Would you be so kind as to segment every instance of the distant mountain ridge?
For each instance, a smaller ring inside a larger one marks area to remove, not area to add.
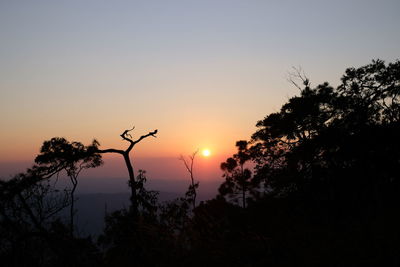
[[[77,194],[75,207],[76,211],[75,219],[77,232],[79,236],[86,236],[88,235],[97,236],[103,232],[104,226],[104,219],[106,214],[109,214],[117,210],[129,207],[129,201],[130,193],[126,192],[121,192],[119,193],[97,193]],[[159,203],[170,201],[183,196],[183,193],[173,192],[166,192],[160,191],[158,197]],[[199,194],[198,200],[202,201],[210,199],[215,196],[212,194]],[[62,215],[63,218],[68,218],[69,211],[65,209]]]
[[[104,221],[105,215],[120,209],[127,208],[129,205],[129,200],[130,194],[128,193],[123,192],[119,193],[102,193],[82,194],[78,194],[75,206],[76,208],[76,223],[79,236],[98,235],[104,230]],[[159,195],[159,201],[162,202],[172,200],[180,196],[178,193],[160,192]],[[67,217],[68,212],[67,212],[62,217]]]

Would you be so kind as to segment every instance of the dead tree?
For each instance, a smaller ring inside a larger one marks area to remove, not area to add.
[[[121,154],[123,157],[128,171],[129,177],[129,185],[131,189],[131,198],[130,196],[131,205],[130,210],[135,214],[137,214],[138,210],[137,188],[134,174],[134,170],[132,164],[130,160],[129,154],[135,145],[144,139],[150,136],[155,137],[158,131],[157,129],[147,134],[142,136],[136,140],[132,140],[132,137],[129,132],[131,132],[135,127],[131,129],[126,130],[120,135],[122,139],[130,143],[126,150],[112,149],[99,150],[96,152],[103,153],[114,153]]]
[[[184,162],[185,167],[188,172],[190,176],[191,181],[191,185],[190,185],[186,194],[187,198],[188,196],[192,202],[193,208],[194,210],[196,206],[196,201],[197,193],[196,189],[198,188],[199,183],[194,181],[193,169],[194,161],[195,157],[198,152],[198,150],[197,150],[191,155],[189,155],[189,156],[190,163],[181,155],[179,159]]]
[[[303,85],[307,88],[310,88],[311,84],[310,80],[309,79],[301,67],[292,67],[293,71],[288,73],[288,77],[287,80],[291,83],[298,89],[302,92],[303,88],[301,84],[300,86],[297,81],[301,81]]]

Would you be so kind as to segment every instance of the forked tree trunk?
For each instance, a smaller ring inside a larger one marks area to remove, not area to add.
[[[138,209],[137,193],[136,190],[137,190],[136,186],[136,182],[134,174],[134,170],[129,157],[129,153],[128,155],[127,153],[123,155],[128,171],[129,177],[129,184],[131,191],[131,195],[130,199],[131,205],[131,211],[135,213]]]
[[[129,185],[131,189],[131,193],[130,202],[131,202],[130,211],[135,215],[137,215],[139,207],[138,208],[138,204],[136,182],[134,174],[134,170],[132,164],[130,160],[129,154],[135,145],[144,139],[150,136],[156,137],[158,130],[155,130],[145,135],[143,135],[135,141],[131,139],[133,137],[128,133],[134,129],[134,128],[126,130],[120,135],[122,139],[129,142],[129,147],[125,150],[112,149],[100,150],[96,151],[99,153],[114,153],[121,154],[123,157],[128,171],[129,179]]]

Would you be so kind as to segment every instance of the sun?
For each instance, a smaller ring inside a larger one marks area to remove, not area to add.
[[[211,151],[208,149],[203,149],[202,151],[202,155],[205,157],[209,157],[211,155]]]

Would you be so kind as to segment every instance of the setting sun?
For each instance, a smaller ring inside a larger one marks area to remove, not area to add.
[[[207,157],[211,155],[211,153],[209,149],[203,149],[202,151],[202,155],[205,157]]]

